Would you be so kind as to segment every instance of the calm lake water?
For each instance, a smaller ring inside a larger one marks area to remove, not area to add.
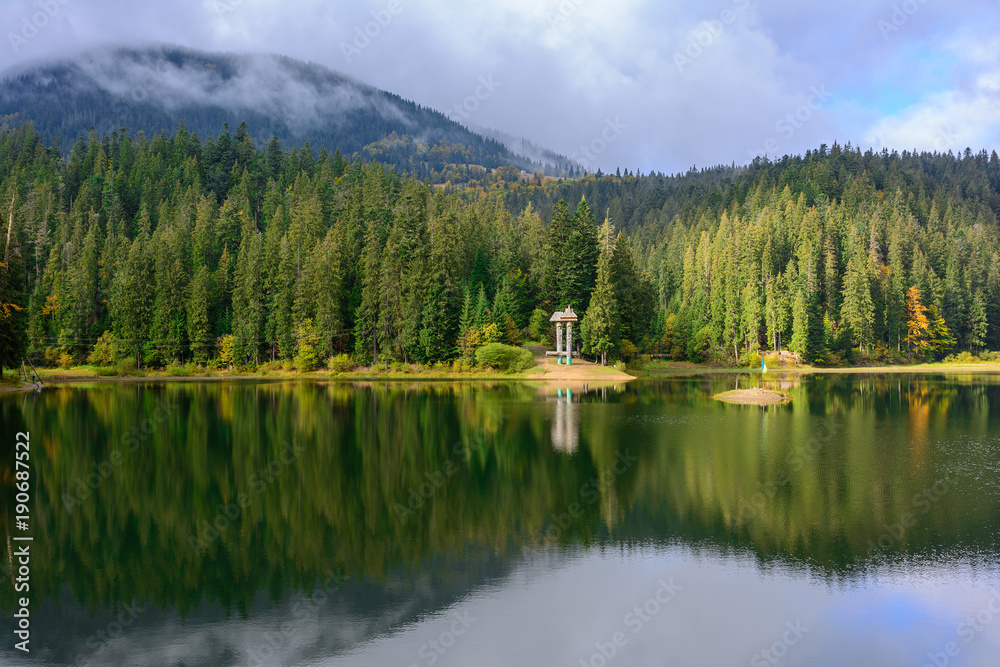
[[[713,393],[762,381],[758,375],[652,378],[604,388],[562,385],[427,383],[344,384],[250,383],[97,384],[0,397],[3,438],[30,429],[34,463],[31,657],[13,649],[14,591],[0,586],[0,665],[176,665],[527,666],[1000,665],[1000,376],[818,375],[766,380],[793,393],[792,404],[764,409],[715,403]],[[12,444],[0,465],[0,504],[5,522],[13,520]]]

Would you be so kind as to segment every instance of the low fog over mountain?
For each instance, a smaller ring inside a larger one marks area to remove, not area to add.
[[[491,168],[512,163],[529,171],[539,170],[542,164],[523,157],[499,141],[475,133],[438,112],[351,79],[322,66],[276,55],[206,53],[166,45],[142,49],[126,48],[92,50],[70,59],[31,64],[7,71],[0,87],[0,111],[9,124],[30,120],[47,141],[59,136],[64,151],[92,128],[101,136],[123,128],[152,135],[164,131],[172,134],[182,121],[187,130],[203,138],[221,133],[226,122],[234,129],[243,121],[260,149],[275,135],[285,147],[309,142],[313,150],[338,148],[348,156],[395,133],[397,138],[408,137],[410,142],[389,141],[388,162],[399,162],[400,145],[413,154],[441,144],[457,144],[465,149],[452,149],[449,161],[478,163]],[[570,166],[567,158],[535,149],[532,154],[561,169]]]

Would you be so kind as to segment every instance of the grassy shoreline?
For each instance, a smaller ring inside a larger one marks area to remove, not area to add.
[[[423,381],[477,381],[562,382],[566,381],[615,382],[631,381],[637,377],[622,373],[613,368],[587,363],[575,363],[570,367],[561,367],[541,359],[534,367],[521,372],[509,373],[487,370],[459,371],[414,366],[406,370],[394,370],[384,371],[371,368],[360,368],[350,372],[337,373],[326,370],[307,372],[288,370],[252,373],[236,370],[201,369],[197,372],[177,374],[167,370],[138,371],[127,374],[107,374],[106,369],[92,366],[78,366],[68,369],[38,368],[39,377],[44,385],[108,382],[125,382],[264,381],[277,381],[302,380],[332,382]],[[21,384],[7,368],[0,383],[0,393],[33,390],[35,385]]]
[[[165,371],[149,371],[123,375],[102,375],[97,367],[81,366],[65,369],[38,369],[40,378],[45,386],[91,382],[146,382],[303,380],[335,382],[412,381],[488,381],[551,382],[555,381],[626,382],[634,379],[676,375],[744,374],[759,375],[761,370],[755,368],[723,367],[683,362],[649,362],[639,371],[629,370],[638,375],[627,375],[613,368],[585,363],[576,363],[571,367],[561,367],[541,362],[533,368],[517,373],[504,373],[486,370],[457,372],[452,370],[424,368],[401,371],[382,371],[366,368],[344,373],[336,373],[324,370],[304,373],[296,371],[271,371],[260,373],[212,370],[178,375]],[[910,365],[838,367],[795,366],[770,368],[766,376],[817,374],[1000,374],[1000,362],[959,363],[935,362]],[[6,369],[0,384],[0,393],[31,390],[35,386],[22,384],[16,380],[10,369]]]
[[[924,373],[1000,373],[1000,362],[982,362],[970,363],[948,362],[933,362],[908,365],[891,365],[836,367],[794,366],[768,368],[767,375],[792,374],[853,374]],[[683,362],[651,362],[643,368],[643,377],[676,374],[762,374],[759,368],[713,366]]]

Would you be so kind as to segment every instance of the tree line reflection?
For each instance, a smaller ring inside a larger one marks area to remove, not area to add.
[[[95,609],[133,601],[175,606],[183,613],[209,601],[244,614],[257,592],[309,591],[332,571],[345,580],[382,580],[389,571],[474,551],[510,558],[532,549],[612,543],[677,543],[747,551],[763,561],[784,560],[846,578],[870,564],[944,552],[996,553],[997,415],[989,410],[1000,398],[1000,388],[992,378],[818,375],[769,380],[794,394],[790,405],[767,409],[719,404],[710,396],[732,387],[735,376],[668,377],[605,387],[488,383],[246,383],[108,384],[58,389],[0,400],[4,423],[32,431],[37,482],[33,599],[55,598],[67,585],[77,600]],[[11,498],[9,461],[0,462],[3,504]],[[9,610],[14,602],[10,589],[3,589],[0,605]]]

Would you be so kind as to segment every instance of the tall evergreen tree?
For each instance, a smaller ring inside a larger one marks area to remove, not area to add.
[[[195,362],[204,363],[208,361],[214,342],[211,325],[210,314],[212,286],[212,275],[207,266],[202,265],[196,272],[189,286],[188,296],[186,305],[187,325],[187,333],[190,347],[190,351]]]
[[[115,336],[121,349],[135,358],[137,366],[142,367],[143,354],[148,338],[152,312],[153,299],[152,288],[152,273],[147,251],[148,238],[146,230],[142,229],[139,234],[132,243],[122,270],[118,273],[113,289],[111,308],[112,321],[115,326]]]
[[[606,365],[608,354],[616,352],[619,340],[618,336],[621,328],[614,287],[611,280],[610,256],[606,253],[601,256],[598,266],[596,284],[585,314],[581,322],[581,329],[585,354],[594,354],[600,357],[602,365]]]
[[[856,254],[848,261],[847,270],[843,280],[843,305],[842,314],[844,319],[852,332],[854,341],[863,352],[872,348],[875,337],[875,308],[871,293],[871,287],[863,258]]]

